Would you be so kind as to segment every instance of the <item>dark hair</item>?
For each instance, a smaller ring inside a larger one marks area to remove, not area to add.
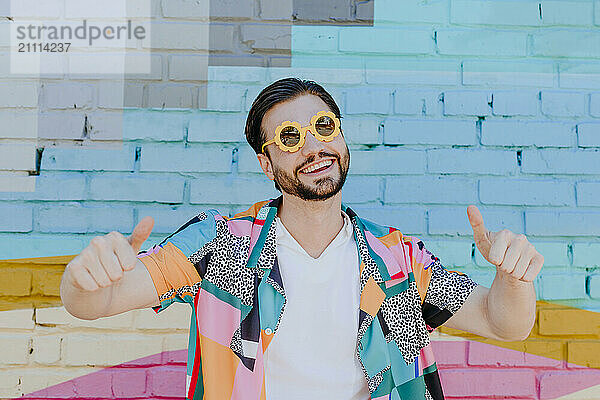
[[[313,81],[300,79],[291,77],[278,80],[263,89],[253,102],[246,121],[245,132],[247,141],[257,154],[261,153],[261,147],[265,140],[266,136],[262,129],[262,121],[266,113],[273,107],[278,104],[295,98],[305,94],[311,94],[317,96],[323,100],[337,117],[341,120],[341,114],[339,108],[331,95],[320,85]]]

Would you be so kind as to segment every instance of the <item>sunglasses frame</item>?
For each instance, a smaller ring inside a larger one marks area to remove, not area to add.
[[[330,142],[334,140],[336,136],[338,136],[341,131],[341,125],[340,121],[332,111],[320,111],[312,117],[309,125],[302,127],[299,122],[293,121],[283,121],[275,130],[275,138],[266,142],[262,146],[262,154],[267,145],[274,143],[283,151],[292,153],[297,151],[305,145],[306,131],[310,129],[314,137],[323,142]],[[295,127],[300,134],[300,141],[295,145],[290,147],[283,144],[281,140],[281,133],[283,129],[290,126]],[[323,115],[331,118],[334,123],[334,130],[332,134],[327,136],[323,136],[318,133],[316,127],[316,123]]]

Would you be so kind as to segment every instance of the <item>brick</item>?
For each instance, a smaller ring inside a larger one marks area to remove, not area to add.
[[[346,93],[346,105],[345,109],[347,114],[389,114],[391,110],[390,105],[391,93],[389,89],[381,88],[354,88],[348,90]]]
[[[581,123],[577,125],[577,129],[578,147],[600,147],[600,123]]]
[[[600,243],[593,243],[575,242],[572,244],[573,258],[573,265],[579,267],[596,267],[600,266],[600,259],[598,255],[600,251]]]
[[[254,50],[291,50],[291,28],[289,24],[282,25],[266,24],[246,24],[241,26],[242,42]]]
[[[473,232],[467,216],[466,206],[462,207],[440,207],[430,208],[428,212],[429,218],[429,234],[457,235],[461,236],[463,235],[472,237]],[[503,210],[487,209],[480,207],[487,229],[491,231],[498,231],[505,228],[515,232],[523,232],[523,221],[522,212],[515,210]]]
[[[31,292],[32,272],[28,270],[10,269],[2,268],[4,269],[0,269],[0,293],[4,296],[28,296]]]
[[[582,366],[592,368],[596,368],[600,367],[600,341],[568,341],[568,362]]]
[[[36,83],[28,82],[2,82],[0,85],[0,108],[34,108],[38,107],[38,87]]]
[[[550,206],[573,206],[575,202],[574,195],[574,189],[571,182],[554,180],[548,180],[544,181],[529,179],[514,179],[491,178],[480,180],[479,193],[482,204],[507,205],[527,205]]]
[[[420,207],[408,207],[378,206],[358,205],[350,207],[362,218],[386,226],[392,226],[399,230],[404,234],[423,234],[426,230],[426,222],[424,209]]]
[[[522,86],[545,87],[553,87],[555,80],[554,64],[545,62],[530,62],[502,61],[475,60],[471,61],[464,61],[462,65],[463,73],[463,85],[488,86]]]
[[[114,230],[121,232],[131,232],[133,228],[133,214],[131,208],[115,207],[107,208],[106,206],[100,207],[75,205],[61,206],[46,206],[42,205],[39,209],[38,214],[38,230],[41,232],[51,232],[58,233],[62,232],[73,233],[107,233]]]
[[[180,397],[185,395],[185,367],[165,366],[161,366],[157,367],[154,367],[148,370],[148,390],[152,395],[157,396]]]
[[[122,127],[123,138],[130,140],[145,140],[172,141],[182,141],[184,136],[185,122],[185,115],[179,112],[149,111],[144,111],[132,110],[123,112],[123,129]]]
[[[594,299],[600,299],[600,275],[594,275],[589,277],[589,286],[590,288],[589,293],[590,297]]]
[[[556,350],[561,348],[560,343],[547,341],[539,343],[535,342],[531,344],[538,344],[538,346],[529,346],[529,340],[520,346],[520,350],[504,348],[491,344],[474,341],[469,342],[468,362],[469,366],[492,367],[541,367],[558,368],[562,367],[562,363],[560,359],[557,360],[535,354],[531,354],[531,347],[551,347],[543,349],[557,354]]]
[[[207,68],[208,74],[208,80],[211,82],[229,82],[238,83],[242,82],[255,83],[262,83],[266,81],[267,72],[270,70],[260,67],[246,66],[245,68],[241,68],[233,66],[216,66],[212,65]]]
[[[446,55],[465,55],[498,57],[503,56],[527,56],[527,33],[519,31],[475,29],[439,29],[437,32],[437,45],[439,54]]]
[[[293,12],[293,0],[260,0],[260,20],[284,20],[291,21]]]
[[[72,79],[90,79],[97,80],[102,78],[111,79],[115,79],[115,77],[130,79],[157,80],[162,80],[162,56],[157,54],[151,54],[147,52],[122,54],[123,52],[112,54],[108,54],[104,52],[92,53],[74,53],[69,57],[68,73],[68,77]],[[153,29],[152,38],[156,34]],[[150,40],[150,36],[147,36],[147,40]]]
[[[596,58],[600,56],[600,47],[596,45],[600,40],[600,34],[594,31],[579,30],[579,31],[561,29],[559,30],[547,31],[547,30],[532,34],[532,56],[558,57],[581,58]],[[572,45],[577,42],[576,46]]]
[[[157,206],[151,207],[145,206],[137,207],[138,223],[144,216],[149,216],[153,217],[154,221],[153,233],[170,233],[174,232],[185,223],[199,213],[202,209],[198,207],[180,206]]]
[[[539,311],[538,321],[540,334],[545,335],[563,336],[568,335],[598,335],[598,326],[600,326],[600,314],[595,312],[572,308],[574,309],[544,309]]]
[[[195,178],[191,183],[190,200],[190,204],[237,204],[242,205],[251,204],[272,197],[276,197],[278,193],[274,189],[273,183],[264,177],[258,178],[244,178],[238,177],[234,179],[224,179],[216,177],[206,178]]]
[[[350,116],[345,118],[341,121],[344,138],[348,144],[380,144],[383,140],[383,130],[379,128],[383,127],[382,119],[378,117],[358,117]]]
[[[7,204],[0,206],[0,231],[7,232],[31,232],[33,228],[33,208],[30,206]]]
[[[541,374],[539,378],[540,390],[540,399],[551,399],[561,397],[570,397],[576,400],[592,400],[597,397],[597,393],[594,388],[600,380],[600,372],[592,370],[585,371],[548,371]]]
[[[199,2],[187,0],[161,0],[163,17],[182,19],[207,19],[212,15],[212,11],[209,7],[209,2]],[[239,2],[239,9],[245,9],[247,5],[248,1]],[[237,10],[232,11],[236,12]]]
[[[466,361],[467,347],[468,343],[465,341],[456,341],[441,340],[437,341],[432,341],[431,344],[435,357],[437,365],[452,366],[466,366]]]
[[[538,3],[526,2],[513,3],[504,1],[496,2],[469,0],[451,0],[450,15],[450,21],[454,24],[485,25],[531,26],[541,26],[541,21],[539,14]]]
[[[126,312],[113,316],[101,318],[94,320],[85,320],[77,318],[68,313],[63,306],[57,307],[40,308],[36,309],[36,324],[64,326],[70,328],[88,328],[121,330],[126,329],[130,329],[133,325],[134,312]]]
[[[340,31],[339,36],[339,52],[346,52],[398,54],[432,54],[434,51],[434,42],[431,30],[421,29],[402,29],[386,27],[377,28],[373,27],[366,30],[362,27],[348,27]]]
[[[322,53],[329,54],[337,52],[338,46],[338,36],[340,28],[335,26],[316,25],[318,26],[304,26],[300,29],[295,29],[291,39],[292,47],[295,53]],[[278,4],[287,4],[289,0],[285,1],[277,1]],[[274,0],[266,0],[270,2]]]
[[[477,180],[473,179],[467,179],[444,176],[427,176],[395,177],[386,179],[386,185],[384,197],[385,204],[396,203],[441,204],[473,203],[477,201]]]
[[[97,18],[123,18],[127,17],[131,18],[156,17],[160,15],[157,9],[160,5],[160,0],[129,0],[126,7],[124,4],[112,3],[110,7],[94,3],[88,5],[76,0],[67,0],[65,4],[65,12],[67,17],[72,18],[78,18],[82,17],[87,18],[94,16]]]
[[[12,365],[27,364],[30,345],[30,333],[11,333],[0,335],[0,350],[2,353],[2,358],[0,362],[5,365]]]
[[[447,267],[451,266],[454,267],[463,267],[472,264],[471,256],[473,243],[470,241],[459,241],[453,240],[451,241],[427,240],[425,244],[427,249],[440,258],[443,265]]]
[[[95,369],[88,368],[82,369],[59,370],[51,368],[27,368],[27,372],[21,372],[21,383],[20,388],[23,393],[29,393],[36,392],[36,396],[43,398],[50,398],[65,399],[75,398],[76,394],[75,390],[75,386],[72,380],[81,376],[95,371]]]
[[[158,314],[149,308],[138,310],[136,310],[135,323],[135,328],[140,329],[146,329],[150,330],[165,329],[165,330],[180,329],[186,330],[190,328],[190,321],[191,309],[188,304],[175,304]]]
[[[343,194],[342,198],[344,202],[356,204],[361,203],[368,203],[380,200],[381,198],[381,181],[375,177],[353,176],[349,176],[345,184],[342,192]]]
[[[2,239],[8,242],[4,244],[0,244],[0,259],[10,259],[57,256],[77,254],[81,252],[85,246],[80,236],[72,235],[63,235],[59,237],[56,235],[46,235],[30,234],[20,237],[18,241],[14,240],[14,235],[9,234],[5,235],[1,235]]]
[[[399,59],[395,57],[368,59],[365,61],[366,67],[366,82],[370,84],[392,84],[397,85],[401,84],[416,85],[459,85],[461,77],[460,68],[460,63],[449,60],[429,60]]]
[[[197,92],[193,86],[183,85],[176,85],[171,84],[167,85],[150,85],[148,88],[148,100],[147,104],[149,108],[154,108],[163,109],[167,108],[178,109],[187,109],[193,107],[194,99],[197,95]]]
[[[20,390],[21,377],[17,374],[15,374],[13,368],[12,369],[0,372],[0,396],[8,398],[11,398],[15,396],[20,395],[21,391]]]
[[[539,96],[538,92],[519,90],[521,91],[494,91],[492,107],[494,115],[503,116],[534,116],[538,114],[538,110]]]
[[[396,114],[409,115],[437,115],[441,114],[440,91],[434,90],[423,90],[401,89],[396,89],[394,92],[394,111]]]
[[[449,397],[456,397],[463,398],[472,396],[489,398],[494,397],[508,397],[535,398],[537,392],[535,371],[531,369],[480,369],[470,368],[468,369],[457,369],[441,370],[440,373],[441,380],[444,386],[444,394]]]
[[[242,111],[242,105],[245,99],[246,93],[246,88],[242,86],[227,85],[213,84],[209,84],[207,88],[207,102],[206,109],[209,110],[234,112],[235,111]]]
[[[205,112],[201,112],[191,114],[189,125],[188,134],[187,138],[189,142],[241,142],[245,141],[244,131],[245,129],[245,116],[241,114],[221,114]]]
[[[328,68],[323,68],[295,67],[293,75],[297,78],[301,79],[312,80],[326,87],[327,85],[334,84],[360,85],[363,81],[363,69],[348,68],[344,68],[344,73],[339,73],[339,70]],[[268,69],[269,77],[268,81],[274,81],[291,76],[289,67],[278,68],[272,67]]]
[[[412,174],[419,174],[424,173],[426,167],[425,160],[425,151],[397,149],[366,151],[355,150],[351,152],[351,167],[349,171],[350,174],[381,175]]]
[[[8,310],[0,312],[0,328],[21,329],[34,329],[33,313],[33,309],[20,309],[18,310]]]
[[[480,174],[501,175],[514,174],[517,166],[515,152],[498,150],[474,150],[452,149],[435,149],[427,151],[428,159],[428,171],[434,173],[469,173]]]
[[[577,206],[600,206],[600,198],[598,197],[600,193],[600,183],[588,182],[579,182],[576,184],[577,200]]]
[[[196,22],[192,24],[179,22],[156,22],[152,24],[152,35],[147,37],[143,42],[143,48],[175,50],[203,50],[207,51],[209,48],[209,39],[208,35],[198,33],[202,31],[207,31],[208,27],[208,22],[202,23]]]
[[[21,110],[17,113],[12,110],[0,110],[0,118],[3,122],[0,128],[0,139],[37,139],[38,135],[38,113],[34,111]]]
[[[561,271],[554,271],[550,269],[542,272],[540,280],[541,291],[540,294],[540,298],[544,300],[555,300],[578,299],[583,299],[587,298],[586,289],[586,274],[582,272],[580,273],[567,270]]]
[[[166,203],[181,203],[183,199],[183,195],[184,179],[175,177],[162,178],[147,176],[126,176],[120,175],[105,176],[93,176],[90,183],[90,188],[89,197],[93,200],[107,200]]]
[[[37,271],[32,277],[32,294],[37,294],[45,296],[49,296],[60,297],[60,284],[63,274],[63,270],[54,271],[50,270],[45,271]]]
[[[122,109],[125,107],[142,108],[143,92],[143,85],[139,83],[109,82],[100,82],[97,84],[98,88],[98,108],[117,109]]]
[[[529,240],[535,247],[538,252],[544,256],[544,267],[560,266],[562,267],[571,265],[570,264],[569,258],[567,250],[567,244],[564,242],[540,242],[532,240]]]
[[[543,236],[596,236],[599,234],[600,214],[596,212],[582,211],[526,211],[525,218],[526,218],[527,234]]]
[[[84,398],[108,398],[112,397],[111,379],[112,371],[109,369],[103,369],[92,375],[92,374],[85,375],[79,378],[74,381],[75,391],[77,397]]]
[[[481,143],[485,145],[512,146],[560,147],[571,147],[576,141],[574,125],[569,123],[551,122],[511,121],[487,120],[482,123]]]
[[[79,140],[83,138],[83,134],[86,114],[78,112],[65,112],[49,111],[51,112],[40,113],[38,120],[38,137],[41,139],[46,139],[53,140],[58,139]]]
[[[60,351],[62,336],[60,335],[45,335],[43,336],[34,336],[32,344],[33,351],[32,356],[35,363],[46,365],[51,365],[60,361]]]
[[[140,164],[140,171],[163,172],[177,171],[178,172],[230,172],[232,160],[232,148],[216,147],[218,148],[194,145],[187,147],[179,146],[151,145],[147,145],[142,148],[142,152]]]
[[[176,81],[204,81],[208,80],[208,65],[209,59],[208,55],[171,55],[169,58],[169,79]]]
[[[600,64],[587,62],[563,62],[558,64],[559,82],[561,88],[579,89],[583,89],[587,90],[600,88]]]
[[[596,174],[600,173],[600,152],[596,151],[578,151],[556,150],[524,150],[522,156],[522,169],[524,173],[545,174],[566,174],[570,175],[589,174]]]
[[[118,368],[112,370],[112,392],[116,398],[146,397],[146,369],[128,368]]]
[[[132,146],[122,146],[122,147],[109,150],[78,147],[69,148],[57,147],[46,147],[43,152],[41,170],[58,171],[134,171],[135,148]]]
[[[85,84],[66,82],[59,83],[47,83],[42,86],[43,93],[45,100],[46,107],[53,109],[73,109],[90,108],[93,103],[93,88],[91,85]]]
[[[492,103],[491,93],[480,91],[447,91],[443,93],[444,115],[460,115],[483,116],[488,116],[491,112],[491,101]]]
[[[234,35],[236,30],[238,29],[237,25],[230,23],[226,23],[226,24],[214,22],[210,24],[209,34],[209,38],[210,50],[215,51],[231,52],[235,52]],[[211,65],[217,65],[213,64],[211,61]]]
[[[580,26],[592,25],[593,21],[593,12],[594,6],[592,2],[551,1],[543,1],[541,5],[542,22],[544,26],[549,25],[568,25],[582,27]]]
[[[448,1],[444,0],[431,2],[424,2],[417,0],[407,0],[400,2],[389,0],[377,0],[377,4],[375,8],[375,16],[377,23],[385,22],[396,23],[444,23],[448,22]]]
[[[0,146],[0,170],[11,170],[34,171],[35,169],[36,148],[34,143],[26,144],[8,144],[2,143]]]
[[[301,23],[312,21],[330,22],[335,21],[339,22],[344,21],[348,21],[352,19],[352,15],[351,11],[352,7],[351,1],[347,0],[336,0],[324,3],[317,0],[304,0],[293,2],[293,13],[295,20]]]
[[[584,115],[585,103],[585,97],[583,93],[571,92],[542,91],[541,95],[542,107],[542,113],[549,116],[560,117],[572,117]]]
[[[85,177],[81,174],[47,174],[43,173],[36,178],[35,188],[35,192],[4,192],[0,191],[0,200],[59,200],[63,201],[70,200],[81,200],[85,198]]]
[[[594,117],[600,117],[600,94],[594,93],[590,95],[590,114]]]
[[[238,171],[243,172],[247,172],[258,173],[262,174],[263,172],[257,159],[256,154],[253,149],[248,146],[242,146],[237,153],[237,159]]]
[[[475,121],[471,120],[412,120],[393,118],[387,118],[384,123],[384,144],[413,144],[422,145],[431,144],[454,145],[474,145],[476,140],[476,128]]]

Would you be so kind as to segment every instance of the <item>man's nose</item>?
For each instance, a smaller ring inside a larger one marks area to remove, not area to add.
[[[312,133],[310,129],[306,131],[305,143],[301,150],[303,155],[307,155],[312,153],[319,152],[323,148],[323,143],[315,137]]]

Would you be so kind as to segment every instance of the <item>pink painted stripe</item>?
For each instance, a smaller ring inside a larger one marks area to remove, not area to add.
[[[231,220],[227,222],[230,233],[236,236],[248,236],[251,230],[252,226],[252,222],[248,220]]]
[[[224,346],[229,347],[233,334],[240,324],[241,314],[240,310],[220,300],[210,293],[203,289],[200,289],[196,314],[198,327],[200,334]]]
[[[421,349],[420,356],[420,367],[421,371],[425,368],[426,368],[432,365],[435,361],[433,350],[431,343],[425,347]]]
[[[401,271],[405,273],[405,280],[408,275],[408,271],[400,269],[401,267],[388,248],[378,239],[374,235],[368,231],[365,231],[365,234],[367,241],[373,250],[382,258],[388,269],[389,276],[393,276]]]

